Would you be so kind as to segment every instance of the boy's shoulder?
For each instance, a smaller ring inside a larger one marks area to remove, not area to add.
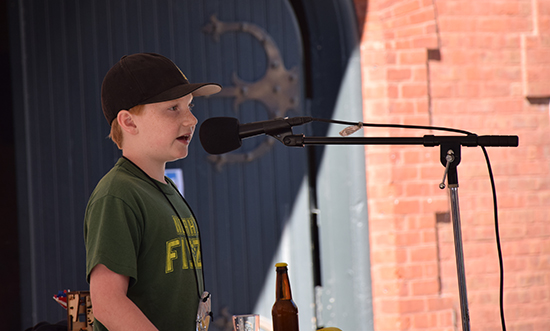
[[[147,181],[143,174],[130,162],[121,157],[115,165],[98,183],[92,194],[91,199],[96,199],[100,197],[109,195],[114,196],[127,196],[140,187],[149,186]]]

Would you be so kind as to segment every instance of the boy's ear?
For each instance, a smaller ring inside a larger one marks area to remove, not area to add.
[[[127,110],[121,110],[117,115],[116,121],[117,120],[121,129],[128,133],[133,134],[137,133],[137,126],[135,122],[134,121],[133,115]]]

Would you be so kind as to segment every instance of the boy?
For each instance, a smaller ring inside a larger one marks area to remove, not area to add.
[[[124,57],[109,70],[103,81],[101,95],[103,112],[111,128],[110,136],[122,151],[122,157],[100,181],[91,196],[86,210],[84,232],[87,255],[87,275],[95,320],[93,330],[196,330],[197,306],[204,290],[199,232],[193,213],[172,182],[164,176],[166,162],[186,158],[197,120],[191,111],[193,97],[217,93],[222,89],[218,84],[210,83],[190,84],[185,76],[173,62],[158,54],[140,53]]]

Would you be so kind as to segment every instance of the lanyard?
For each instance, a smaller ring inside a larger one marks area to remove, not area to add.
[[[191,260],[194,271],[195,278],[198,298],[201,298],[200,288],[197,273],[197,269],[195,265],[195,260],[187,231],[182,219],[179,214],[177,210],[168,197],[160,187],[157,182],[138,166],[125,156],[121,156],[126,160],[132,164],[142,172],[157,188],[162,194],[170,205],[181,223],[185,236],[188,250],[191,255]],[[188,206],[197,227],[197,231],[199,238],[199,252],[202,260],[202,241],[200,237],[200,231],[198,223],[194,214],[192,210],[183,196],[169,179],[168,182],[176,191],[182,199],[184,203]],[[201,268],[203,283],[204,285],[204,268]]]

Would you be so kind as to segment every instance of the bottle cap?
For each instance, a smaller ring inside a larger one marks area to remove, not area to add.
[[[276,265],[274,265],[278,268],[279,267],[287,267],[288,265],[287,263],[281,262],[280,263],[276,263]]]

